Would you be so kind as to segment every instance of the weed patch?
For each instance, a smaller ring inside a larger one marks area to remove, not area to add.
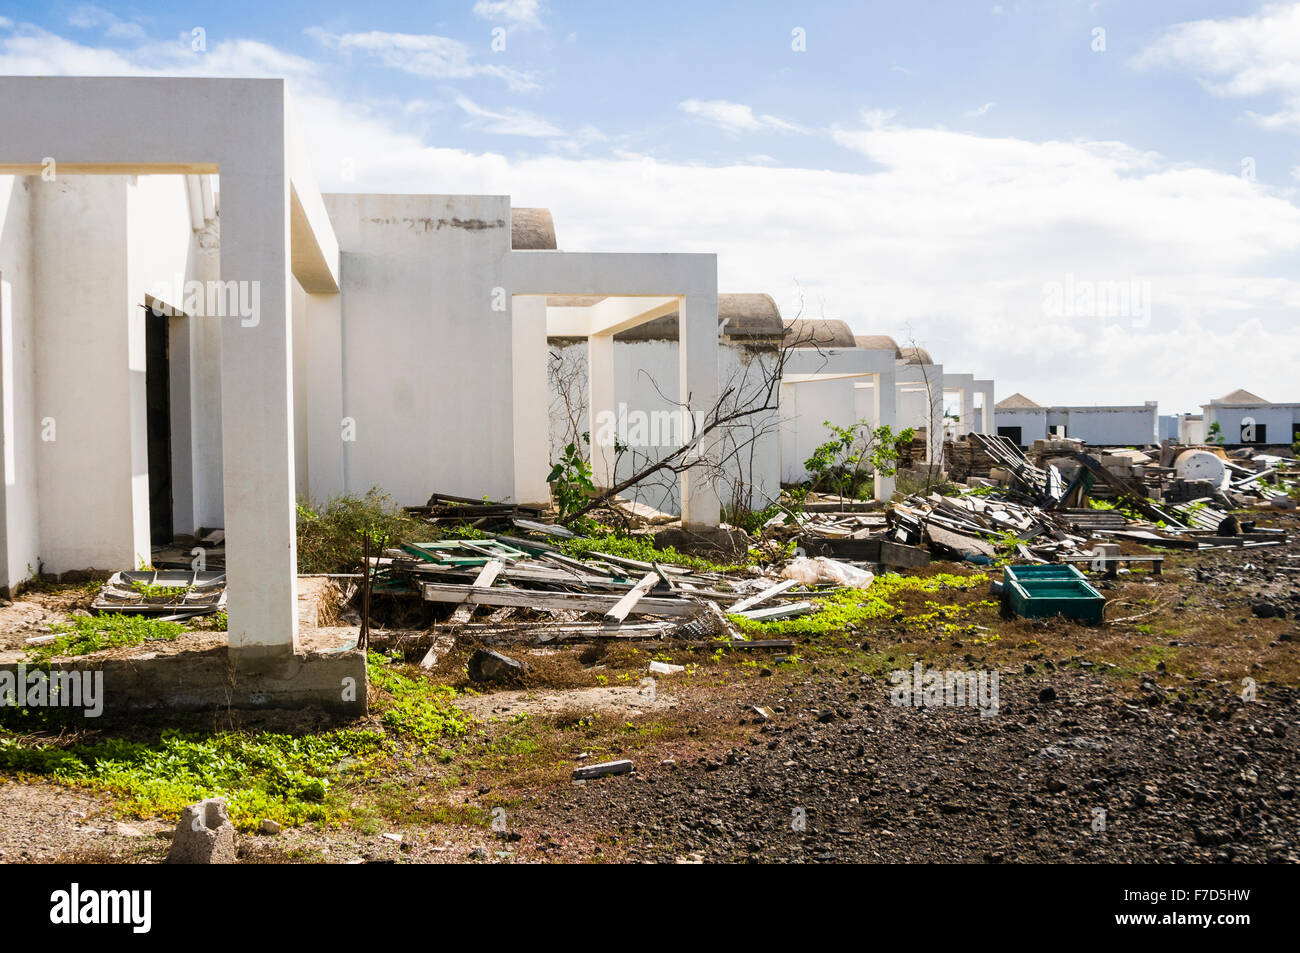
[[[107,649],[141,644],[147,641],[173,641],[187,629],[182,623],[162,621],[144,615],[108,614],[99,616],[81,617],[66,623],[60,623],[52,627],[58,637],[51,642],[30,647],[26,651],[27,661],[42,662],[55,657],[83,655]]]

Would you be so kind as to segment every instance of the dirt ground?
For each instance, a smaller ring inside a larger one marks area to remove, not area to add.
[[[442,756],[413,758],[352,790],[366,820],[331,828],[295,827],[274,836],[240,835],[240,858],[248,862],[863,862],[1300,862],[1300,655],[1300,545],[1294,516],[1264,519],[1293,533],[1287,546],[1170,554],[1162,576],[1139,571],[1098,583],[1109,602],[1106,626],[1001,619],[986,585],[901,594],[898,613],[854,630],[801,638],[793,657],[619,646],[507,651],[535,666],[524,683],[503,691],[466,691],[457,702],[479,719],[474,734]],[[0,782],[0,861],[158,861],[167,853],[167,821],[119,816],[109,798],[27,779]],[[998,674],[998,712],[985,717],[973,707],[913,707],[894,704],[892,675],[918,663],[928,668]],[[580,783],[569,779],[575,764],[631,758],[636,773]],[[464,644],[440,668],[439,677],[465,691]],[[643,683],[651,657],[687,665],[687,671]],[[926,573],[972,574],[979,568],[935,563]]]

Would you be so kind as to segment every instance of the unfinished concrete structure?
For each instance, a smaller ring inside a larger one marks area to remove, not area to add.
[[[898,396],[897,401],[898,425],[899,429],[912,428],[919,434],[923,431],[926,435],[924,463],[935,466],[941,465],[944,434],[944,370],[942,364],[937,364],[925,349],[917,347],[905,347],[898,350],[895,373]]]
[[[320,195],[293,125],[283,80],[11,78],[0,81],[0,408],[5,474],[0,500],[0,586],[11,587],[38,572],[133,568],[149,560],[153,541],[204,526],[225,527],[230,656],[244,673],[299,672],[295,494],[322,498],[380,487],[401,503],[423,503],[431,490],[534,501],[548,498],[547,336],[586,338],[592,415],[615,411],[614,335],[648,321],[675,314],[678,332],[676,394],[684,408],[711,408],[718,398],[718,317],[715,255],[559,253],[542,212],[525,210],[516,228],[508,196]],[[677,487],[686,526],[717,526],[720,501],[713,483],[686,472]],[[597,473],[611,473],[612,445],[595,440]],[[548,300],[567,295],[588,299],[583,307],[548,307]],[[254,696],[279,697],[280,690],[243,683]]]
[[[826,426],[849,427],[864,421],[872,428],[887,426],[896,434],[899,428],[896,398],[897,345],[887,337],[855,336],[844,322],[832,320],[795,320],[786,323],[791,346],[781,383],[781,480],[785,483],[801,483],[809,478],[804,464],[816,448],[833,436]],[[891,499],[896,484],[893,476],[875,475],[873,496],[881,501]]]
[[[1116,406],[1043,406],[1017,392],[996,405],[997,433],[1024,447],[1049,436],[1067,437],[1082,440],[1093,446],[1145,446],[1159,443],[1157,402],[1149,401],[1142,405]]]
[[[239,302],[233,314],[166,319],[193,322],[188,329],[166,329],[168,342],[189,342],[185,360],[221,355],[191,377],[191,400],[220,402],[220,484],[190,481],[191,520],[204,517],[219,492],[227,538],[229,646],[245,664],[293,656],[297,630],[294,464],[292,299],[297,286],[306,297],[338,295],[338,246],[289,115],[282,80],[7,78],[0,83],[0,174],[4,174],[3,253],[0,261],[5,467],[3,514],[4,585],[14,585],[42,566],[46,571],[135,565],[149,556],[150,508],[146,305],[150,288],[176,274],[202,278],[210,267],[192,233],[208,226],[200,187],[198,216],[190,203],[195,185],[156,183],[126,177],[222,175],[219,278]],[[191,462],[211,463],[212,433],[210,413],[190,417]],[[195,376],[218,386],[199,397],[193,390]],[[163,314],[180,314],[185,301],[162,301]],[[73,183],[68,176],[109,176]]]
[[[722,502],[750,511],[762,510],[780,495],[780,469],[776,381],[784,327],[776,303],[766,294],[718,294],[718,391],[725,395],[725,410],[771,406],[719,428],[716,452],[721,463],[718,487]],[[613,334],[614,433],[622,450],[615,462],[614,473],[604,480],[623,481],[680,446],[685,419],[680,387],[680,315],[676,310]],[[553,297],[547,303],[550,324],[548,388],[550,460],[558,460],[569,443],[582,447],[584,434],[600,433],[600,421],[589,400],[589,339],[562,333],[573,316],[582,316],[582,309],[598,306],[601,301],[579,297]],[[656,477],[644,484],[631,486],[621,495],[669,514],[681,512],[676,482]]]

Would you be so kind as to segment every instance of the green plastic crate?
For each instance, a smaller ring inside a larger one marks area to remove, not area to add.
[[[1106,599],[1071,567],[1078,579],[1066,574],[1032,574],[1019,577],[1007,576],[1004,590],[1005,604],[1009,611],[1024,618],[1052,618],[1060,615],[1089,624],[1102,624]]]

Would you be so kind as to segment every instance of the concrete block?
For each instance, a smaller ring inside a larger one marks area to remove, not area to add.
[[[183,810],[173,838],[166,862],[178,864],[232,864],[236,862],[235,849],[235,831],[228,815],[225,799],[217,797],[204,800],[188,806]]]

